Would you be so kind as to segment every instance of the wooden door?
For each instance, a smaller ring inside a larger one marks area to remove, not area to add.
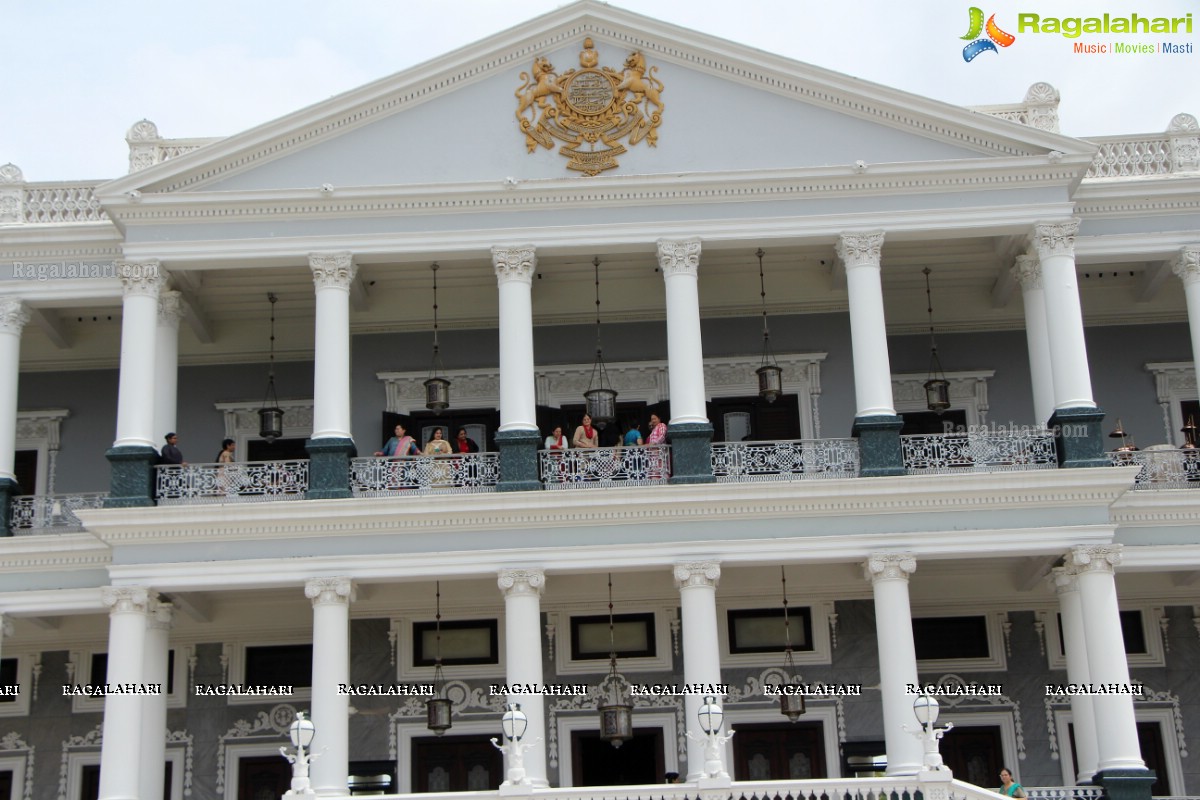
[[[576,787],[591,786],[643,785],[663,782],[665,773],[662,728],[635,728],[633,739],[623,742],[619,748],[615,748],[608,742],[601,740],[599,731],[572,731],[572,757],[573,783]]]
[[[956,778],[981,787],[992,788],[999,786],[999,773],[1004,764],[1000,726],[959,726],[950,731],[941,741],[940,751],[944,761]]]
[[[436,792],[489,791],[497,790],[503,778],[503,759],[501,753],[492,744],[489,736],[445,736],[413,739],[412,766],[412,790],[417,793]]]
[[[279,754],[269,756],[245,757],[238,760],[238,800],[277,800],[290,789],[292,773],[292,765]]]
[[[736,780],[774,780],[816,778],[826,778],[826,771],[823,726],[820,722],[740,724],[734,726],[737,734],[733,737]]]

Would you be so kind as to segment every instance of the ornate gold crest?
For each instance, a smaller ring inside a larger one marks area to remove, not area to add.
[[[654,75],[658,67],[647,68],[644,56],[636,50],[627,57],[622,71],[598,66],[598,55],[588,37],[580,54],[580,67],[558,75],[553,65],[544,57],[535,58],[532,73],[520,73],[523,84],[514,92],[519,104],[515,114],[525,135],[528,152],[534,152],[538,145],[551,150],[556,138],[566,143],[558,151],[569,159],[567,167],[591,176],[618,166],[616,157],[628,151],[620,140],[627,138],[631,146],[645,139],[650,146],[655,146],[663,108],[661,96],[664,86]]]

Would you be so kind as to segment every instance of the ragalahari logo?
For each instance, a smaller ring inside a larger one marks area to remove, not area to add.
[[[985,25],[983,11],[977,7],[970,7],[969,12],[970,20],[968,33],[960,39],[973,40],[963,48],[963,57],[966,62],[970,62],[983,52],[998,52],[997,45],[1001,47],[1007,47],[1015,42],[1015,36],[1004,31],[996,24],[994,14],[988,17]],[[986,32],[986,38],[979,38],[982,32]]]

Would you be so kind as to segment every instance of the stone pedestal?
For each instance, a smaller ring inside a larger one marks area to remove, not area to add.
[[[499,467],[500,479],[497,487],[497,491],[519,491],[540,490],[542,486],[539,476],[538,451],[542,438],[536,430],[521,430],[497,431],[495,439],[499,452]]]
[[[898,416],[893,414],[856,417],[851,434],[859,440],[860,456],[860,473],[862,477],[894,476],[906,474],[899,432],[903,426],[903,420]]]
[[[306,494],[306,499],[330,499],[347,498],[352,496],[349,483],[350,477],[350,459],[357,455],[356,447],[351,439],[334,438],[310,439],[304,444],[310,456],[309,471],[309,488]]]
[[[671,423],[668,427],[668,441],[671,447],[671,484],[682,484],[710,483],[714,481],[711,458],[711,443],[714,430],[711,423]]]
[[[1072,468],[1109,466],[1110,462],[1104,451],[1104,441],[1101,423],[1105,415],[1103,410],[1093,406],[1061,409],[1056,410],[1050,419],[1049,424],[1055,435],[1059,468]]]
[[[1109,769],[1098,771],[1093,778],[1093,783],[1104,788],[1107,800],[1151,800],[1151,786],[1156,778],[1155,772],[1145,769]]]
[[[110,495],[104,502],[104,507],[111,508],[150,506],[154,505],[155,481],[155,466],[158,462],[159,454],[151,447],[136,445],[126,445],[111,447],[105,455],[111,466]]]

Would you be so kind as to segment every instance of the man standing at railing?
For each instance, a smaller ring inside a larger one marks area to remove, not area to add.
[[[171,432],[165,435],[166,444],[161,448],[161,463],[165,464],[180,465],[186,465],[181,452],[177,445],[178,437],[175,432]]]

